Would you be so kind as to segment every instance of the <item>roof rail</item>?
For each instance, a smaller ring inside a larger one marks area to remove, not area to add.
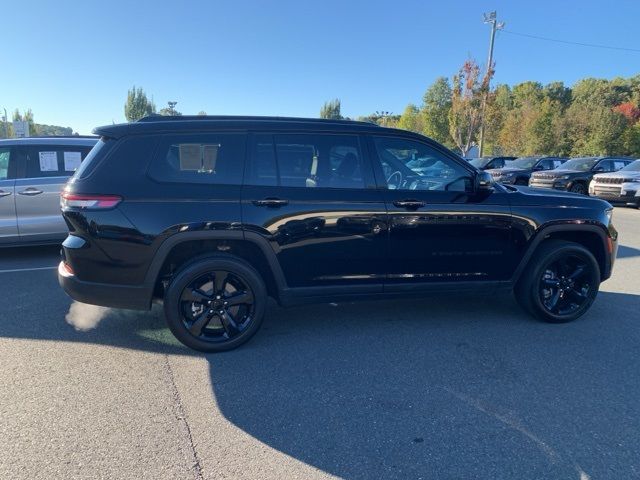
[[[227,121],[231,120],[246,121],[275,121],[292,122],[321,123],[344,124],[351,124],[378,125],[373,123],[354,120],[342,119],[343,120],[333,119],[293,117],[263,116],[241,116],[219,115],[214,116],[206,115],[184,115],[176,116],[150,115],[137,120],[137,122],[145,122],[182,121]]]

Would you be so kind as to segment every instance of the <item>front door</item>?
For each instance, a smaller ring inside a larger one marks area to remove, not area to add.
[[[0,147],[0,244],[14,243],[18,241],[18,234],[15,205],[15,173],[15,158],[12,157],[12,147]]]
[[[305,288],[310,295],[328,293],[334,288],[342,292],[374,292],[382,290],[385,270],[384,261],[386,246],[385,204],[380,191],[376,189],[371,168],[358,135],[348,135],[321,133],[279,134],[252,134],[250,145],[250,158],[246,170],[242,197],[243,221],[246,231],[257,233],[271,242],[289,288]]]
[[[409,289],[430,283],[452,282],[501,281],[509,278],[514,260],[510,242],[511,216],[507,192],[500,190],[480,195],[473,194],[474,171],[437,144],[401,136],[380,136],[370,137],[370,148],[375,157],[374,164],[377,180],[384,194],[389,214],[389,237],[388,276],[385,291]]]

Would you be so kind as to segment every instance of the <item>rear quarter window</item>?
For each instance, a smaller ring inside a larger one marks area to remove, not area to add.
[[[165,136],[160,140],[155,154],[149,167],[148,174],[152,179],[161,182],[175,183],[210,184],[228,184],[241,185],[244,164],[245,150],[245,135],[233,133],[204,133],[202,134],[177,134]]]
[[[75,172],[72,179],[85,178],[93,171],[99,162],[113,146],[116,140],[109,139],[102,137],[88,153],[82,162],[80,166]]]

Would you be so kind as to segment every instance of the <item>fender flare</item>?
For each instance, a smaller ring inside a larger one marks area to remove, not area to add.
[[[605,269],[601,272],[601,276],[607,276],[611,269],[611,257],[608,253],[607,240],[608,236],[607,231],[605,226],[599,223],[594,224],[556,224],[540,228],[530,241],[526,251],[519,263],[512,277],[512,281],[514,285],[519,279],[524,271],[537,248],[547,237],[550,234],[558,232],[586,232],[595,233],[601,238],[603,250],[605,253]]]
[[[237,230],[227,230],[225,231],[202,231],[177,233],[172,235],[165,239],[156,251],[145,276],[144,284],[153,288],[155,285],[162,266],[172,248],[184,242],[198,240],[239,240],[249,242],[255,245],[260,249],[267,261],[275,280],[277,289],[279,294],[287,288],[285,277],[274,251],[266,238],[254,232],[248,232]]]

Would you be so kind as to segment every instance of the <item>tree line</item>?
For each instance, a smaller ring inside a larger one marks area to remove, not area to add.
[[[485,124],[484,155],[554,155],[563,156],[624,155],[640,157],[640,75],[627,78],[618,77],[613,79],[585,78],[570,87],[559,81],[544,85],[535,81],[527,81],[512,86],[499,84],[491,88],[487,87],[494,70],[482,72],[475,60],[468,60],[451,80],[442,76],[427,88],[420,104],[410,103],[399,116],[380,111],[357,119],[408,130],[423,134],[463,154],[479,142],[481,124]],[[340,118],[340,100],[333,100],[322,107],[321,118]]]
[[[33,113],[31,109],[28,109],[22,113],[17,108],[13,113],[10,122],[7,118],[0,126],[0,139],[5,138],[13,138],[15,133],[13,129],[12,121],[26,121],[29,126],[29,136],[66,136],[77,135],[72,128],[53,125],[35,123]]]

